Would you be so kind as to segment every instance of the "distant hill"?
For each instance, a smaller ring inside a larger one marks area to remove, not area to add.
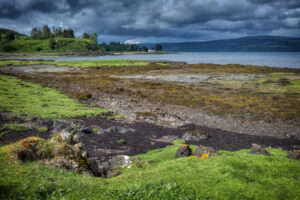
[[[281,37],[275,36],[249,36],[251,37],[246,37],[234,39],[220,40],[209,41],[201,42],[193,42],[171,43],[161,43],[164,51],[181,52],[300,52],[300,38]],[[156,44],[148,43],[140,44],[138,45],[142,46],[146,46],[149,48],[153,47]]]
[[[25,35],[17,32],[13,30],[2,28],[0,28],[0,34],[5,34],[10,31],[12,31],[17,35],[25,36]]]

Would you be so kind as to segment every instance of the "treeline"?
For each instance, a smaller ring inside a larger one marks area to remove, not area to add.
[[[28,43],[32,46],[31,40],[41,40],[40,44],[35,44],[32,51],[45,52],[63,52],[61,51],[76,52],[98,51],[105,52],[123,52],[127,51],[132,52],[136,51],[143,52],[148,52],[149,49],[145,46],[140,46],[136,44],[131,44],[119,42],[115,42],[105,43],[98,44],[98,35],[95,33],[91,34],[83,33],[81,38],[75,38],[74,32],[71,28],[65,29],[60,28],[62,27],[57,27],[53,26],[51,29],[48,25],[44,25],[42,28],[34,27],[31,31],[30,36],[23,35],[11,30],[5,29],[0,29],[0,51],[10,52],[17,51],[22,51],[22,43],[18,42],[18,40],[29,40]],[[160,44],[156,44],[155,47],[151,48],[154,51],[162,51],[162,47]],[[45,48],[45,42],[49,44]]]
[[[71,38],[75,38],[73,29],[68,28],[70,29],[64,29],[64,30],[60,27],[56,28],[54,25],[52,28],[52,32],[48,25],[44,25],[42,29],[36,27],[32,28],[31,34],[31,38],[34,39],[48,39],[52,37],[58,37]]]

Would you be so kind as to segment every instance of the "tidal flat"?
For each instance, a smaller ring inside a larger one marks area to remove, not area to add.
[[[157,61],[114,60],[112,61],[4,61],[6,66],[0,68],[1,73],[13,75],[30,82],[37,83],[55,88],[78,100],[91,105],[96,105],[124,116],[126,121],[144,121],[170,127],[177,127],[191,123],[225,130],[254,135],[272,136],[282,138],[291,137],[299,138],[300,102],[300,69],[275,68],[260,66],[237,65],[189,64],[173,62]],[[21,65],[22,67],[12,65]]]

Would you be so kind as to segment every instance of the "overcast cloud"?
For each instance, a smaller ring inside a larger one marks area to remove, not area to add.
[[[0,27],[12,29],[22,33],[29,34],[33,26],[41,27],[45,24],[58,26],[74,29],[76,35],[79,36],[84,32],[93,33],[98,33],[100,41],[159,42],[198,41],[233,38],[254,35],[271,35],[300,37],[300,0],[181,0],[51,0],[0,0]]]

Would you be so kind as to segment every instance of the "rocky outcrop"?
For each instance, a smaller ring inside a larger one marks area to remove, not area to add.
[[[254,154],[269,155],[271,154],[266,150],[266,149],[261,146],[257,144],[252,144],[252,146],[250,152],[250,153]]]
[[[216,150],[214,148],[210,147],[208,147],[200,145],[195,151],[193,155],[194,156],[196,156],[202,159],[204,159],[212,156],[216,156],[217,154]]]
[[[183,157],[187,157],[191,155],[192,153],[192,151],[188,144],[182,144],[178,149],[175,156],[176,158]]]
[[[300,160],[300,150],[296,150],[289,152],[289,153],[287,157],[288,158],[299,160]]]
[[[183,139],[187,142],[198,142],[202,140],[205,140],[209,138],[209,135],[207,133],[197,129],[193,131],[189,131],[183,134],[185,135],[182,136],[182,140]]]

